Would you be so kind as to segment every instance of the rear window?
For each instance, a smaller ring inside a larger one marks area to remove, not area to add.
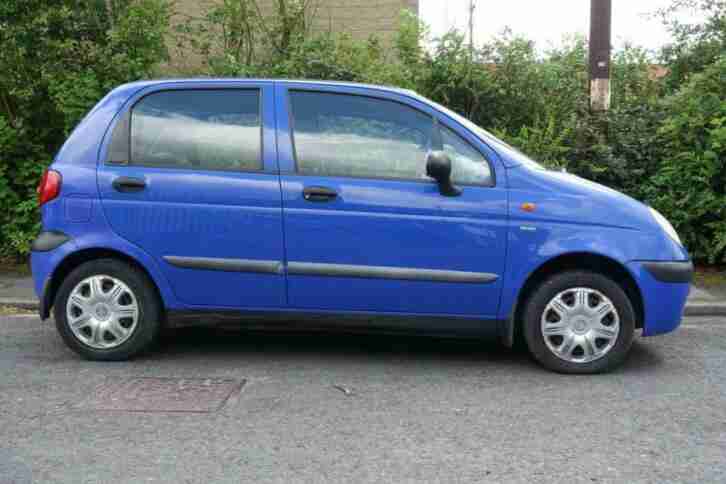
[[[131,139],[131,164],[156,167],[179,168],[209,170],[232,170],[249,171],[262,169],[261,146],[260,90],[243,90],[175,90],[158,92],[144,97],[132,108],[130,129]]]

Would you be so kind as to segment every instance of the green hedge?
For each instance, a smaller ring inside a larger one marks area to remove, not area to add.
[[[169,4],[158,0],[91,0],[83,1],[63,0],[11,0],[0,3],[0,145],[0,244],[2,255],[22,258],[28,254],[30,242],[37,232],[38,220],[35,189],[42,171],[50,162],[65,138],[90,108],[108,91],[121,83],[153,75],[153,69],[167,55],[164,39],[169,21]]]

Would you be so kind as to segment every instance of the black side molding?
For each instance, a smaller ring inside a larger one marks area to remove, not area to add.
[[[499,279],[496,274],[472,272],[412,268],[379,266],[355,265],[318,263],[295,262],[288,262],[288,273],[296,275],[326,276],[333,277],[346,277],[384,279],[462,283],[490,283]]]
[[[170,264],[179,267],[193,269],[212,270],[234,272],[247,272],[271,274],[278,274],[282,273],[282,261],[217,258],[197,257],[163,256],[163,259]]]
[[[642,263],[646,270],[657,280],[661,282],[672,283],[689,283],[693,281],[694,267],[692,261],[683,261],[677,262],[673,261],[663,262],[659,261],[643,262]]]
[[[42,231],[33,242],[31,246],[31,251],[38,252],[47,252],[56,248],[70,240],[70,237],[63,232],[51,230],[52,231]]]
[[[287,269],[288,274],[339,277],[371,278],[422,281],[465,283],[490,283],[499,279],[497,274],[444,270],[375,266],[296,262],[288,262]],[[193,269],[272,274],[283,274],[283,268],[282,261],[197,257],[188,257],[167,255],[162,257],[166,262],[177,267]]]

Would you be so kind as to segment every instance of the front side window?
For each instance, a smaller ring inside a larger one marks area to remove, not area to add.
[[[135,105],[131,113],[131,164],[159,167],[213,170],[262,170],[261,148],[260,92],[251,90],[181,90],[163,91],[146,96]]]
[[[440,125],[441,140],[443,147],[443,151],[447,153],[452,163],[452,179],[455,184],[488,185],[492,185],[492,178],[490,166],[482,154],[452,130],[444,126]]]
[[[426,156],[432,148],[433,119],[429,116],[397,102],[352,95],[314,92],[294,91],[290,93],[294,128],[294,140],[298,173],[314,175],[377,178],[408,179],[418,180],[426,179]]]

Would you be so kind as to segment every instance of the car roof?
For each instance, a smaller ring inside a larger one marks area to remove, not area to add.
[[[278,79],[250,78],[215,78],[199,77],[197,78],[163,78],[138,81],[126,84],[120,87],[141,89],[166,84],[197,84],[201,83],[210,84],[241,83],[271,83],[290,84],[316,86],[335,86],[342,87],[372,89],[376,90],[409,95],[417,95],[416,91],[390,86],[342,81],[314,80]]]

